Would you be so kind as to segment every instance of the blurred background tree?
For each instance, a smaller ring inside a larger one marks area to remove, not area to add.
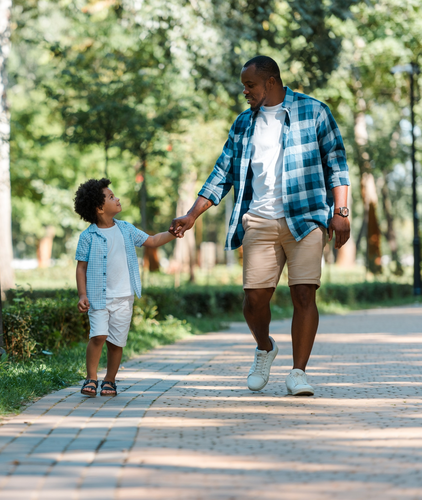
[[[48,265],[50,247],[54,258],[72,258],[79,231],[87,226],[73,213],[73,197],[77,186],[88,178],[108,175],[124,206],[123,217],[152,233],[166,229],[174,215],[186,210],[214,165],[235,116],[246,108],[238,75],[244,62],[258,53],[269,55],[279,63],[284,83],[297,91],[305,92],[329,104],[342,130],[352,175],[353,239],[335,258],[345,266],[353,265],[356,256],[374,274],[385,269],[381,256],[389,255],[395,272],[401,274],[403,257],[411,253],[411,190],[408,80],[405,75],[391,76],[390,67],[416,60],[421,50],[421,0],[315,1],[301,0],[198,0],[187,2],[180,0],[15,0],[12,12],[12,50],[8,65],[11,118],[11,179],[13,243],[15,258],[35,257]],[[185,263],[193,280],[200,244],[204,241],[224,242],[226,213],[223,206],[208,212],[196,225],[196,233],[174,244],[174,262]],[[419,101],[415,110],[419,124],[422,112]],[[166,257],[171,260],[173,248],[165,246]]]

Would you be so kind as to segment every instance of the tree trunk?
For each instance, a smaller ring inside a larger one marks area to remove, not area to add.
[[[355,115],[355,123],[354,127],[355,139],[357,150],[358,165],[360,170],[361,180],[361,193],[364,206],[364,220],[368,222],[366,226],[367,232],[366,236],[367,242],[367,267],[372,273],[377,274],[382,273],[381,258],[381,247],[380,232],[377,215],[377,210],[378,198],[374,178],[371,172],[370,158],[367,150],[368,140],[368,136],[365,118],[366,103],[361,95],[361,91],[358,89],[357,94],[358,111]]]
[[[195,259],[196,248],[194,227],[192,230],[187,231],[183,238],[177,238],[173,257],[174,259],[171,265],[171,269],[177,274],[181,272],[189,272],[189,281],[193,282],[195,278],[194,270],[196,257]],[[180,216],[185,215],[195,202],[195,187],[197,178],[195,170],[187,174],[185,179],[179,189],[179,198],[176,211],[176,216]]]
[[[10,149],[9,145],[10,131],[10,117],[6,98],[7,84],[6,62],[10,51],[10,19],[12,0],[1,0],[0,3],[0,233],[1,237],[0,254],[0,272],[1,294],[14,286],[14,275],[12,267],[13,252],[12,245],[11,216],[11,197],[10,174]]]
[[[44,237],[40,239],[37,249],[37,254],[38,266],[41,268],[46,268],[50,266],[50,264],[52,253],[53,242],[55,235],[55,230],[54,226],[47,226],[45,229],[45,233]]]
[[[392,206],[387,183],[386,174],[385,172],[383,175],[383,183],[381,191],[382,197],[382,201],[384,213],[387,223],[387,230],[385,236],[389,245],[391,253],[392,259],[396,266],[394,273],[397,275],[403,275],[403,269],[399,258],[397,241],[396,234],[394,228],[394,222]]]
[[[365,206],[365,212],[367,215],[367,256],[368,270],[374,274],[379,274],[382,272],[381,259],[381,239],[380,241],[381,234],[376,213],[378,199],[375,182],[373,175],[365,172],[362,176],[361,183],[361,191]]]

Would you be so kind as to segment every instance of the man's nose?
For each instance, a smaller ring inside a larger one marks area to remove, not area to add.
[[[249,90],[245,89],[243,91],[244,96],[245,95],[249,94]]]

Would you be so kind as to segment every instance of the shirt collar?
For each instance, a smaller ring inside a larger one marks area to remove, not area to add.
[[[294,100],[294,93],[290,88],[286,86],[284,88],[286,92],[285,97],[283,101],[282,106],[287,112],[289,112]]]
[[[282,108],[286,110],[288,114],[292,105],[294,101],[294,93],[288,86],[284,87],[286,93],[284,99],[282,103]],[[252,121],[256,119],[257,115],[258,115],[259,109],[254,112],[253,112],[249,109],[250,115],[250,123],[252,123]]]
[[[102,235],[100,228],[98,228],[97,224],[94,223],[89,226],[88,231],[92,233],[93,232],[97,233],[98,234]],[[119,222],[117,219],[113,219],[114,223],[119,226]]]

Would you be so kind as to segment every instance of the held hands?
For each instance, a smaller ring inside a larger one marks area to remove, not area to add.
[[[88,311],[90,307],[90,304],[88,299],[86,295],[82,295],[78,303],[78,308],[81,313],[84,313]]]
[[[335,232],[335,249],[340,249],[348,240],[350,236],[350,222],[347,217],[343,217],[339,215],[334,215],[332,219],[328,229],[329,237],[329,241],[331,241],[333,237],[333,233]]]
[[[187,215],[173,219],[168,231],[177,238],[183,238],[185,232],[194,226],[195,219],[192,215]]]

